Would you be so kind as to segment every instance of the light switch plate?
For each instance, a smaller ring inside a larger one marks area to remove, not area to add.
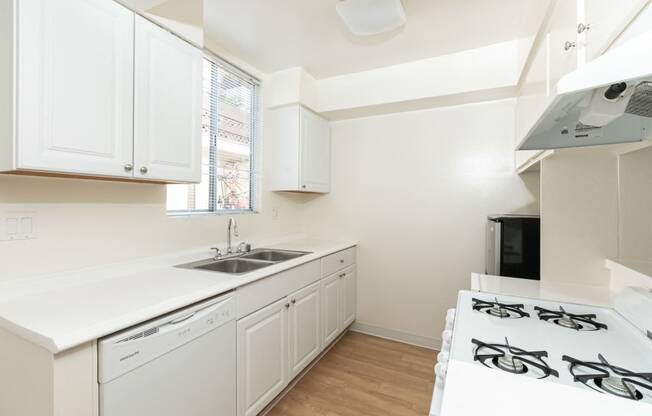
[[[7,212],[0,215],[0,241],[10,241],[36,239],[35,212]]]

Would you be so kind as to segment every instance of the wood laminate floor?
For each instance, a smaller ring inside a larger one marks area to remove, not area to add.
[[[328,352],[268,414],[270,416],[400,416],[428,416],[434,381],[433,367],[438,352],[353,332],[349,332]]]

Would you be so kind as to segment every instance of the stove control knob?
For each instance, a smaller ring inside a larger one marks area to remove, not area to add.
[[[442,346],[441,351],[446,352],[450,351],[452,336],[452,331],[450,330],[446,330],[442,332]]]
[[[455,319],[456,309],[453,308],[448,310],[446,316],[446,323],[449,324],[453,324],[453,323]]]
[[[438,363],[435,367],[435,374],[437,379],[442,381],[445,379],[447,370],[447,365],[443,363]]]

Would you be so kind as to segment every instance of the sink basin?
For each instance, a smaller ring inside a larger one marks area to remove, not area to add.
[[[241,258],[246,259],[252,259],[273,262],[280,262],[289,260],[309,254],[305,252],[291,251],[285,250],[263,249],[258,249],[242,256]]]
[[[237,254],[224,258],[213,258],[175,266],[180,268],[218,272],[236,275],[243,274],[308,254],[307,252],[269,249],[257,249],[245,254]]]
[[[212,262],[192,267],[192,268],[232,274],[241,274],[245,273],[269,266],[274,263],[260,261],[250,260],[239,258],[231,258],[233,259],[216,260]]]

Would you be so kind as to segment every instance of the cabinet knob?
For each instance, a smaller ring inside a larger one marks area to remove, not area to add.
[[[293,305],[296,304],[296,300],[294,299],[293,298],[291,302]]]
[[[342,263],[344,263],[344,259],[340,259],[340,263],[344,264]]]
[[[342,278],[346,276],[346,273],[343,273],[338,276],[341,278]]]
[[[284,305],[286,309],[290,307],[290,303],[287,303]]]
[[[305,184],[301,186],[303,187],[301,188],[306,189],[306,185]]]
[[[564,50],[567,51],[576,46],[576,43],[574,42],[566,41],[564,45]]]
[[[591,24],[587,24],[579,23],[577,29],[577,33],[580,34],[591,29]]]
[[[127,172],[131,172],[133,169],[133,165],[131,164],[127,164],[124,166],[124,170]]]
[[[149,173],[148,172],[148,168],[144,166],[140,168],[140,172],[143,174]]]

